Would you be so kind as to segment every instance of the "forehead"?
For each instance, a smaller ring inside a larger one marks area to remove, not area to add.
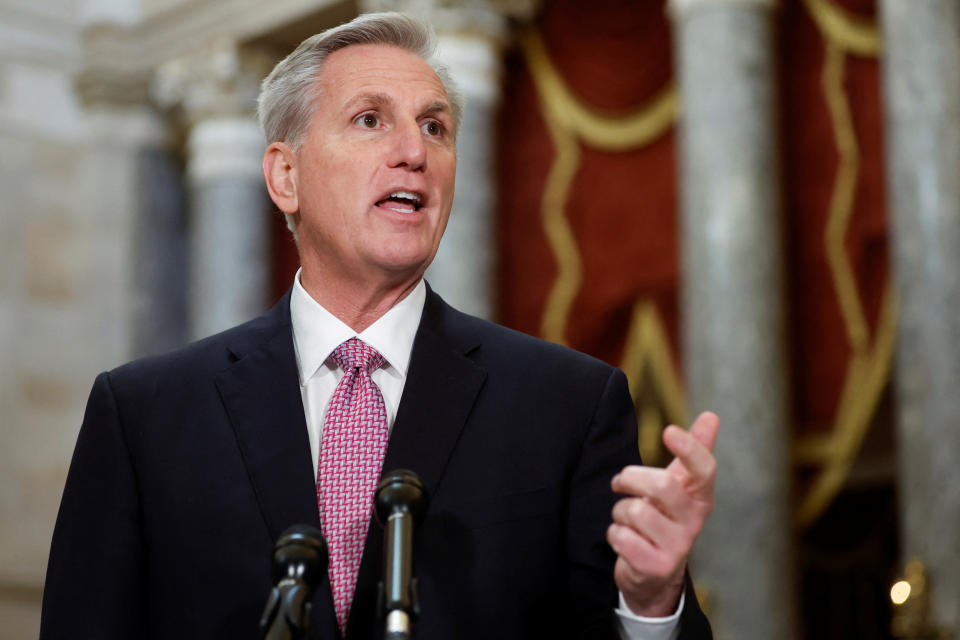
[[[378,44],[350,45],[334,52],[327,57],[318,79],[322,95],[330,97],[333,108],[339,108],[356,95],[376,93],[399,94],[426,102],[442,101],[449,103],[443,83],[428,63],[415,53],[392,45]]]

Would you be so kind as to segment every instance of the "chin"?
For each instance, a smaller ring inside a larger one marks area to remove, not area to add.
[[[388,270],[400,272],[423,271],[432,260],[435,253],[433,250],[413,249],[405,251],[397,247],[396,249],[381,255],[379,261],[382,266]]]
[[[405,277],[421,276],[425,271],[429,261],[424,260],[422,261],[393,261],[381,263],[381,267],[386,271]]]

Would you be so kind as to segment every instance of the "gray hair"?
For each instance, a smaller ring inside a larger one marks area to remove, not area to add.
[[[259,120],[268,144],[275,142],[287,142],[296,152],[301,145],[311,121],[319,94],[317,79],[322,70],[325,59],[333,52],[352,45],[367,44],[383,44],[396,46],[416,54],[429,64],[439,76],[450,101],[455,130],[459,127],[462,110],[462,100],[447,69],[436,60],[436,39],[433,30],[423,22],[410,16],[392,12],[363,14],[347,23],[307,38],[296,49],[277,65],[262,82],[257,108]]]

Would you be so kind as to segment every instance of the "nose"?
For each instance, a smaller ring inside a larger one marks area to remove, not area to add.
[[[393,131],[391,152],[389,162],[390,168],[405,168],[411,171],[421,171],[426,168],[427,158],[427,148],[418,122],[414,121],[400,126],[396,126]]]

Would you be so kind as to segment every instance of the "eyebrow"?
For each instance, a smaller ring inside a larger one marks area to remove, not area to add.
[[[385,106],[390,105],[393,101],[389,95],[379,92],[374,93],[362,93],[355,96],[348,100],[344,105],[344,110],[350,109],[358,105],[365,104],[375,108],[381,108]],[[449,103],[443,100],[435,100],[424,109],[421,114],[422,116],[439,114],[440,113],[452,115],[452,109]]]
[[[360,104],[366,103],[367,104],[374,107],[381,107],[391,103],[392,99],[386,94],[377,92],[379,93],[364,93],[356,95],[347,101],[344,105],[344,109],[348,109]]]
[[[434,115],[440,113],[452,116],[452,109],[449,103],[445,101],[438,100],[433,102],[424,110],[422,115]]]

